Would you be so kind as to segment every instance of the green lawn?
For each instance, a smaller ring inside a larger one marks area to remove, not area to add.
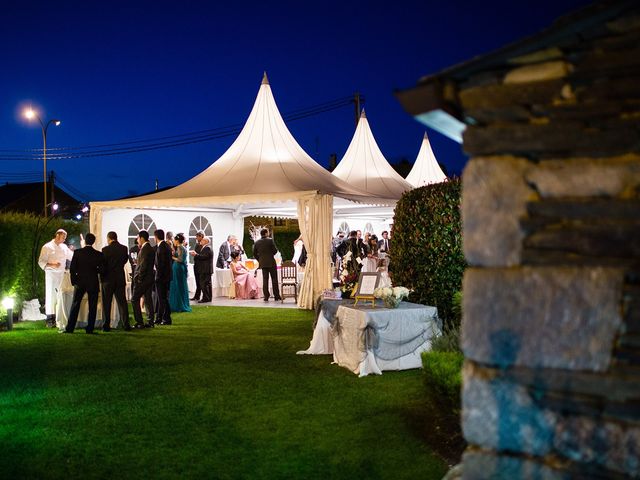
[[[424,398],[422,371],[414,370],[361,378],[331,363],[331,356],[296,356],[295,351],[307,348],[311,335],[312,312],[289,309],[199,307],[192,313],[174,314],[174,326],[141,331],[101,333],[91,336],[78,329],[74,335],[60,335],[53,329],[46,329],[42,323],[17,323],[12,332],[0,333],[0,478],[249,478],[360,479],[442,478],[447,465],[431,453],[420,437],[418,424],[424,426],[426,420],[418,418]]]

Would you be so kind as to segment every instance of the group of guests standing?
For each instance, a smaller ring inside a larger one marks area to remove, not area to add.
[[[379,240],[375,234],[365,233],[363,239],[361,230],[354,230],[349,233],[349,237],[345,239],[342,230],[338,232],[332,243],[332,259],[336,268],[336,276],[338,276],[342,270],[346,268],[348,272],[358,274],[362,271],[377,271],[379,258],[390,254],[391,242],[387,231],[383,231]]]
[[[187,252],[184,235],[180,233],[174,236],[168,232],[167,237],[162,229],[157,229],[154,234],[156,246],[150,245],[148,232],[143,230],[138,233],[135,246],[129,251],[126,246],[119,243],[116,233],[112,231],[107,234],[107,245],[100,251],[93,248],[96,238],[89,232],[84,239],[85,247],[73,251],[69,267],[71,282],[75,289],[67,324],[62,333],[72,333],[75,329],[82,300],[86,293],[89,309],[86,333],[94,333],[97,310],[98,293],[101,287],[103,310],[103,332],[111,331],[111,308],[114,297],[124,330],[140,329],[172,324],[171,312],[191,311],[187,281]],[[40,266],[46,271],[47,315],[54,315],[48,304],[54,305],[54,292],[59,289],[64,271],[63,258],[68,258],[70,250],[63,244],[67,233],[59,229],[54,239],[43,247],[39,260]],[[208,263],[210,272],[213,256],[207,240],[200,232],[199,252],[192,252],[199,271],[206,270]],[[134,326],[130,323],[125,293],[126,283],[125,264],[132,260],[132,294],[131,299],[134,321]],[[208,290],[209,302],[211,297],[210,276],[207,290],[206,282],[197,282],[205,296]],[[148,321],[143,320],[141,304],[143,300]]]

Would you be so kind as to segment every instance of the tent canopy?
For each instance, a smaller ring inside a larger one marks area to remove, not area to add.
[[[425,185],[442,182],[448,179],[440,167],[436,159],[432,149],[426,132],[425,132],[422,143],[413,167],[406,179],[411,184],[415,187],[421,187]]]
[[[347,182],[352,186],[364,191],[375,197],[399,199],[404,192],[410,190],[414,187],[402,178],[391,166],[383,155],[375,140],[363,109],[352,140],[344,156],[332,173],[337,177]]]

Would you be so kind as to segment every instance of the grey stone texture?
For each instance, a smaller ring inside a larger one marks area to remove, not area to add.
[[[531,479],[542,480],[570,480],[574,478],[569,471],[552,467],[534,459],[504,455],[497,455],[491,452],[475,450],[469,450],[463,455],[462,480],[478,480],[482,479],[503,480]]]
[[[636,422],[620,422],[605,416],[568,413],[562,409],[548,409],[539,401],[540,391],[506,380],[498,369],[491,372],[477,367],[471,362],[466,362],[463,371],[463,401],[462,424],[465,437],[473,448],[491,449],[496,452],[496,458],[504,459],[509,457],[499,453],[535,456],[545,463],[551,458],[582,465],[588,465],[587,471],[610,478],[617,477],[613,473],[635,477],[640,476],[640,425]],[[479,472],[491,471],[469,467],[465,454],[463,472]],[[501,468],[508,472],[509,462]],[[482,478],[469,476],[463,474],[463,478]],[[484,478],[505,478],[489,476]],[[612,472],[611,476],[602,472]],[[513,478],[530,478],[514,476]]]
[[[536,199],[537,195],[527,184],[523,176],[531,165],[526,159],[506,156],[504,157],[479,157],[471,159],[464,170],[463,179],[462,217],[464,233],[463,246],[466,259],[470,265],[498,266],[509,266],[519,264],[523,237],[518,218],[526,214],[526,203]]]
[[[605,371],[610,367],[614,341],[622,326],[621,312],[624,271],[618,268],[584,267],[542,267],[501,268],[487,269],[469,268],[465,273],[463,284],[463,316],[461,336],[461,345],[466,358],[482,363],[504,367],[521,366],[536,368],[559,368],[577,370]]]
[[[640,188],[640,154],[628,154],[616,157],[591,159],[587,158],[579,158],[559,160],[550,160],[542,162],[535,168],[526,170],[525,181],[533,185],[542,198],[573,197],[619,197],[624,198],[636,197]]]

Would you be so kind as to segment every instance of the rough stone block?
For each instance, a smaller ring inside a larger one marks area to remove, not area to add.
[[[537,198],[536,194],[524,181],[526,171],[530,168],[530,164],[526,159],[513,157],[478,157],[468,162],[463,174],[462,220],[463,224],[463,248],[467,261],[472,265],[499,266],[510,266],[519,264],[523,234],[520,229],[519,218],[526,213],[526,203]]]
[[[635,197],[640,186],[640,155],[634,154],[629,154],[623,156],[596,159],[588,158],[561,159],[544,161],[534,169],[530,169],[525,173],[526,181],[532,184],[540,194],[542,198],[565,197]]]
[[[471,480],[487,479],[500,480],[531,479],[542,480],[573,480],[572,472],[552,467],[534,459],[497,454],[491,452],[475,450],[468,450],[463,454],[462,473],[462,480]]]
[[[622,325],[621,311],[624,270],[615,268],[547,267],[523,267],[515,269],[467,269],[463,283],[463,317],[461,339],[462,348],[467,358],[490,365],[540,367],[603,371],[610,365],[615,337]]]
[[[620,475],[640,476],[640,425],[632,421],[625,422],[598,415],[570,414],[565,411],[546,408],[538,401],[539,391],[507,380],[497,371],[493,374],[466,361],[463,371],[463,396],[462,426],[466,440],[474,447],[501,452],[500,458],[515,454],[532,455],[538,457],[554,458],[567,464],[568,469],[587,468],[576,478],[615,478]],[[468,473],[465,455],[463,465],[464,479]],[[516,476],[512,478],[531,478]]]
[[[567,62],[561,60],[553,61],[523,66],[512,70],[504,77],[504,84],[516,84],[552,80],[566,77],[572,70],[572,66]]]
[[[463,372],[462,415],[462,427],[465,439],[471,444],[492,449],[526,453],[541,456],[551,452],[553,438],[555,415],[551,412],[546,412],[537,407],[527,388],[511,382],[505,381],[499,377],[487,378],[479,374],[470,363],[466,361]]]
[[[502,84],[496,85],[489,85],[474,87],[462,90],[459,93],[460,102],[465,110],[469,108],[474,109],[487,109],[503,107],[509,107],[515,105],[524,105],[552,103],[554,99],[561,98],[561,92],[565,82],[561,78],[548,81],[506,85]]]

